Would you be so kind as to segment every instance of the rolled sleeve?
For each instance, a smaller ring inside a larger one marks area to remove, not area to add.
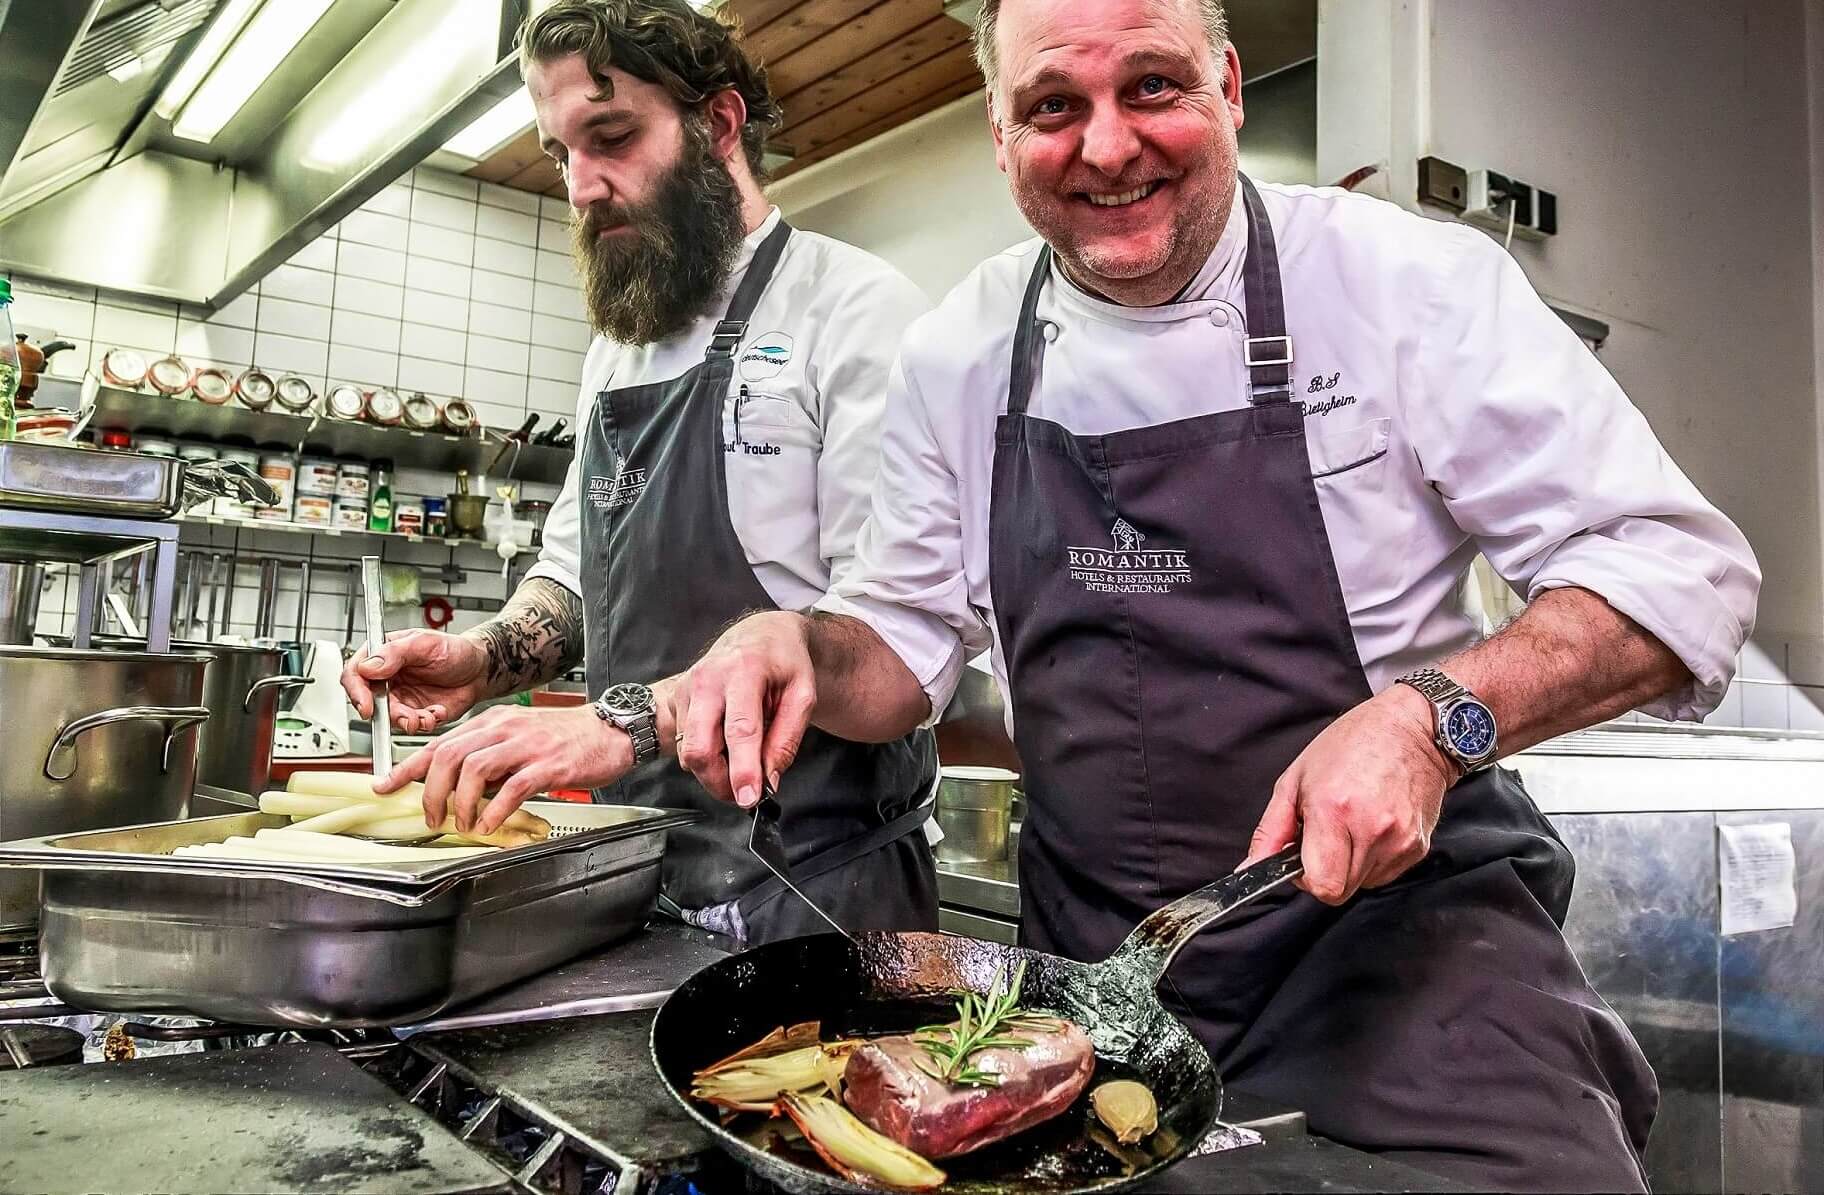
[[[559,583],[580,597],[583,593],[580,577],[580,512],[578,502],[579,457],[573,457],[560,492],[547,516],[542,535],[542,547],[537,562],[527,571],[526,578],[543,577]]]
[[[1532,598],[1547,589],[1576,586],[1596,593],[1675,652],[1692,674],[1693,682],[1642,709],[1660,718],[1698,720],[1715,708],[1734,673],[1736,655],[1752,630],[1760,581],[1759,563],[1738,527],[1706,500],[1667,454],[1647,422],[1592,354],[1540,299],[1514,260],[1480,234],[1461,229],[1449,268],[1441,270],[1419,341],[1423,402],[1407,404],[1406,420],[1427,476],[1454,518],[1509,583]]]
[[[879,464],[867,518],[856,537],[855,558],[817,608],[858,618],[875,630],[918,680],[930,703],[927,725],[940,718],[956,688],[966,659],[989,646],[990,637],[981,616],[970,604],[964,569],[964,546],[958,483],[933,433],[923,400],[903,355],[891,372],[880,437]]]

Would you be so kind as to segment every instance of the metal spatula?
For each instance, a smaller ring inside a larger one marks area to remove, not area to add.
[[[841,935],[852,940],[851,935],[815,902],[811,900],[793,880],[790,865],[787,859],[779,826],[781,810],[770,788],[766,788],[755,808],[750,834],[749,848],[784,885]]]

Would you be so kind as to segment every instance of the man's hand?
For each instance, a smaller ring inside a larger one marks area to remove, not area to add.
[[[728,629],[668,694],[679,760],[712,795],[750,809],[759,801],[763,780],[774,789],[797,755],[817,703],[817,687],[805,617],[796,613],[772,612],[750,616]]]
[[[441,826],[448,812],[453,812],[458,830],[492,832],[529,798],[555,788],[593,788],[617,782],[634,764],[630,735],[586,706],[556,710],[503,707],[488,710],[402,761],[375,788],[386,793],[412,780],[424,781],[423,803],[427,827]]]
[[[341,678],[346,694],[364,717],[373,717],[373,682],[389,682],[390,709],[393,726],[409,733],[426,733],[443,723],[459,718],[486,695],[487,654],[481,645],[463,636],[424,630],[408,630],[389,634],[379,654],[370,655],[365,645],[345,667]]]
[[[1313,740],[1280,777],[1250,845],[1247,864],[1262,859],[1301,837],[1304,873],[1296,884],[1324,903],[1339,906],[1361,889],[1387,885],[1426,856],[1445,792],[1458,775],[1433,742],[1433,714],[1429,702],[1411,686],[1397,684],[1345,713]]]

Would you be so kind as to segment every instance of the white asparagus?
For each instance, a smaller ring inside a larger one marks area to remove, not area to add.
[[[352,832],[380,837],[421,838],[406,826],[407,813],[422,810],[422,784],[407,784],[396,794],[375,796],[365,778],[343,773],[295,773],[290,780],[287,793],[264,793],[260,803],[262,811],[290,815],[309,814],[309,820],[294,822],[293,828],[328,834]],[[456,834],[470,843],[503,847],[527,845],[548,839],[551,829],[549,821],[522,808],[514,811],[497,830],[485,835],[457,831],[453,812],[446,815],[443,824],[434,831],[427,828],[424,833]],[[384,819],[398,819],[398,828],[372,833],[367,825]],[[297,791],[301,777],[308,784],[343,790],[338,792]]]
[[[421,801],[424,787],[420,782],[409,782],[393,793],[381,794],[373,790],[373,776],[347,772],[319,772],[301,771],[292,774],[287,783],[287,792],[342,797],[349,800],[367,801],[397,797],[407,797]]]
[[[258,805],[263,812],[286,815],[295,818],[306,818],[357,806],[376,805],[394,811],[396,815],[422,809],[418,799],[410,796],[356,800],[318,794],[272,791],[261,795]]]
[[[339,836],[270,828],[257,831],[255,842],[278,849],[317,858],[388,861],[414,861],[464,857],[496,851],[501,848],[486,846],[456,847],[410,847]]]

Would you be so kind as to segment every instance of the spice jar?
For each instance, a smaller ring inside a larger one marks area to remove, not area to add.
[[[447,509],[446,499],[426,496],[423,500],[424,535],[428,538],[444,539],[448,537]]]
[[[425,534],[425,502],[421,497],[406,495],[399,495],[394,502],[393,529],[403,534],[421,535]]]

